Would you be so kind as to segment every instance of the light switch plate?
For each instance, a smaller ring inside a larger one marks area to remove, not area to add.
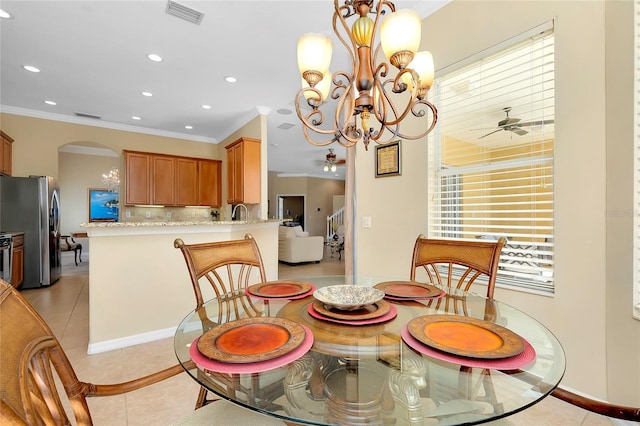
[[[370,228],[372,227],[371,218],[370,216],[363,216],[362,221],[362,227],[365,228]]]

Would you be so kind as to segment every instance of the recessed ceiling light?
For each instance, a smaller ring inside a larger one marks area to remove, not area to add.
[[[0,18],[7,19],[11,19],[12,16],[4,10],[0,9]]]
[[[141,120],[141,117],[137,116],[132,116],[131,118],[134,120]]]
[[[193,129],[193,126],[189,125],[186,125],[185,128],[186,129],[190,130]]]
[[[233,83],[237,82],[237,78],[236,78],[232,76],[225,76],[224,79],[226,82]]]
[[[44,102],[45,104],[54,106],[58,104],[57,103],[53,101],[49,100],[45,100]]]
[[[36,67],[31,65],[23,65],[23,69],[28,70],[26,71],[37,73],[41,70]]]
[[[206,110],[213,108],[209,105],[203,104],[201,107],[204,109],[208,109]]]
[[[148,97],[150,97],[154,95],[150,92],[144,91],[140,93],[143,94],[141,95]]]
[[[146,56],[148,57],[148,59],[154,62],[162,62],[163,60],[164,59],[160,56],[156,54],[150,54]]]

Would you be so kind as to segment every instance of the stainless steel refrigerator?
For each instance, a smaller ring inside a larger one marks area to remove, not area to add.
[[[51,285],[60,277],[61,271],[59,186],[53,177],[14,177],[0,176],[0,233],[9,232],[24,232],[24,279],[21,289],[34,288]]]

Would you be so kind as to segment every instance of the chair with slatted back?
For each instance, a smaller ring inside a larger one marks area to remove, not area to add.
[[[179,238],[174,241],[174,247],[180,249],[186,262],[196,299],[196,309],[199,313],[203,328],[203,333],[215,326],[238,318],[260,316],[261,312],[244,291],[249,285],[266,281],[266,275],[257,243],[251,235],[247,234],[244,239],[227,241],[187,244]],[[255,379],[249,384],[242,382],[237,375],[221,374],[212,374],[221,384],[220,392],[232,395],[238,392],[246,393],[253,403],[257,398],[266,401],[274,399],[266,396],[282,390],[263,385]],[[204,301],[203,294],[205,287],[212,289],[218,302],[218,318],[208,318],[202,308]],[[202,386],[196,402],[196,409],[215,400],[207,400],[208,391]]]
[[[507,241],[503,236],[496,241],[474,241],[431,239],[421,235],[417,238],[414,248],[410,276],[411,280],[416,280],[418,271],[423,269],[429,281],[447,288],[454,288],[469,291],[471,287],[479,278],[484,277],[487,287],[486,295],[489,300],[493,298],[500,254]]]
[[[451,293],[445,297],[435,301],[433,307],[454,313],[468,315],[464,296],[460,296],[453,289],[469,292],[474,284],[486,284],[486,295],[489,303],[493,298],[498,268],[502,248],[508,242],[503,236],[496,241],[476,241],[433,239],[420,235],[416,240],[414,247],[410,275],[410,280],[427,281],[440,286]],[[490,370],[482,369],[476,386],[471,382],[472,376],[472,369],[465,367],[460,367],[469,374],[462,376],[467,378],[466,382],[461,382],[458,387],[465,399],[482,400],[490,403],[496,412],[502,412],[503,408],[497,401],[490,375]],[[493,322],[496,318],[496,312],[492,303],[485,304],[484,319]],[[476,396],[480,383],[484,389],[484,397]]]
[[[62,347],[45,321],[21,294],[7,282],[0,278],[0,425],[63,425],[76,424],[86,426],[93,425],[87,398],[119,395],[143,388],[184,372],[183,367],[178,364],[149,375],[123,383],[103,385],[80,381]],[[183,426],[204,424],[214,417],[224,425],[241,418],[252,424],[271,425],[284,425],[281,421],[253,412],[230,403],[218,406],[212,405],[188,414],[173,424]]]

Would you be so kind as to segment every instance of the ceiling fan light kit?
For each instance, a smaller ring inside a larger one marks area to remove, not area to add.
[[[425,98],[433,82],[434,66],[430,52],[417,52],[421,37],[421,19],[417,12],[406,9],[396,10],[394,3],[383,0],[345,0],[341,7],[338,0],[334,0],[333,31],[346,49],[350,59],[351,70],[331,73],[329,69],[333,47],[332,39],[323,34],[312,33],[304,34],[298,41],[298,63],[302,81],[302,87],[295,99],[296,112],[303,125],[304,137],[313,145],[324,146],[337,142],[349,148],[362,139],[366,150],[371,140],[381,145],[399,139],[419,139],[431,133],[437,121],[437,108]],[[427,119],[427,129],[422,133],[414,135],[400,133],[400,124],[410,113],[415,117]],[[329,99],[337,101],[332,125],[325,124],[325,114],[323,110]],[[375,62],[381,48],[388,61]],[[394,78],[386,78],[392,65],[398,70]],[[403,108],[397,108],[392,99],[399,99],[406,103]],[[301,102],[312,108],[301,107]],[[356,120],[360,116],[360,126]],[[313,136],[325,139],[316,140]],[[350,28],[348,21],[353,22]]]

